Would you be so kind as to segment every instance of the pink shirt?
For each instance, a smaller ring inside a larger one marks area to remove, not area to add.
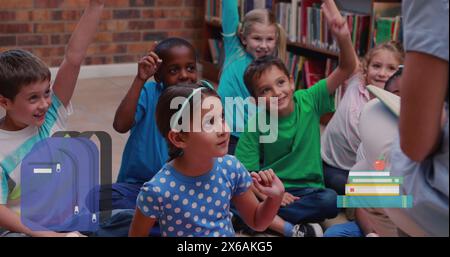
[[[365,86],[362,74],[361,73],[357,73],[348,80],[348,86],[344,95],[333,117],[327,126],[321,139],[321,155],[323,160],[328,164],[334,167],[346,170],[350,170],[356,162],[357,151],[361,141],[358,127],[360,115],[364,106],[370,99],[369,93]]]

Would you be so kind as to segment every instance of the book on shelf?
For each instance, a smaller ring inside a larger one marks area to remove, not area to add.
[[[315,3],[317,7],[321,2],[320,0],[303,0],[301,1],[300,10],[300,17],[299,15],[300,22],[299,20],[300,27],[298,33],[299,31],[299,41],[303,43],[307,43],[309,34],[308,36],[309,27],[313,26],[311,18],[312,14],[312,10],[309,10],[309,16],[308,13],[308,9],[312,8],[312,7]]]
[[[369,15],[354,13],[346,12],[342,12],[343,17],[345,18],[349,27],[349,31],[351,32],[352,43],[355,50],[358,55],[362,57],[366,53],[369,40],[369,35],[368,31],[370,26],[370,17]]]
[[[409,195],[403,195],[399,196],[337,196],[337,207],[340,208],[412,208],[413,204],[413,197]]]
[[[296,90],[302,89],[306,89],[312,86],[320,80],[327,77],[336,69],[338,65],[338,61],[333,59],[320,60],[312,59],[289,52],[285,63],[290,75],[294,78]],[[336,90],[335,97],[335,107],[337,108],[338,104],[342,98],[345,91],[345,87],[341,86]]]
[[[264,8],[268,9],[272,9],[272,0],[241,0],[240,3],[240,11],[241,17],[244,17],[245,14],[254,9],[264,9]]]
[[[305,61],[304,68],[305,85],[307,89],[308,88],[311,87],[325,77],[326,60],[310,59],[309,59]]]
[[[295,42],[301,40],[298,36],[298,32],[297,27],[298,29],[299,15],[301,6],[298,0],[292,0],[292,2],[280,2],[275,5],[274,13],[277,19],[277,23],[279,23],[285,30],[288,36],[289,40]]]
[[[350,171],[349,173],[349,177],[388,177],[390,176],[390,172],[388,171]]]
[[[305,88],[304,75],[303,68],[304,70],[304,64],[306,60],[307,59],[303,56],[297,55],[291,52],[288,52],[287,56],[286,65],[290,75],[292,75],[295,82],[295,86],[296,90]]]
[[[277,18],[277,22],[287,31],[290,41],[294,41],[313,46],[317,48],[338,52],[338,47],[336,42],[332,36],[324,14],[321,8],[321,0],[291,0],[291,2],[280,2],[275,5],[275,14]],[[364,55],[366,51],[369,40],[370,16],[365,14],[354,13],[346,11],[341,12],[347,22],[351,33],[353,45],[358,55]]]
[[[264,9],[264,8],[272,10],[272,0],[240,0],[239,3],[239,12],[241,19],[245,14],[254,9]],[[205,0],[205,20],[210,21],[222,21],[222,0]],[[238,0],[225,0],[228,1],[238,1]]]
[[[345,189],[345,193],[346,195],[369,196],[387,196],[400,195],[400,189],[399,184],[346,184]]]
[[[205,20],[210,21],[221,21],[222,19],[222,1],[224,0],[205,0]]]
[[[391,17],[380,17],[376,18],[375,24],[375,45],[381,44],[392,40],[397,41],[402,41],[402,18],[399,16],[397,16],[393,18]]]
[[[348,179],[348,183],[351,184],[403,184],[403,178],[401,177],[349,177]]]
[[[373,2],[371,33],[370,38],[372,39],[370,43],[370,47],[373,47],[378,44],[391,40],[402,42],[403,40],[403,33],[401,11],[401,2]]]
[[[295,82],[295,86],[296,90],[302,89],[306,89],[312,86],[320,80],[328,77],[337,66],[338,64],[337,60],[331,59],[326,60],[324,65],[324,61],[319,62],[311,61],[307,58],[290,52],[287,57],[286,66],[289,72],[293,77]],[[335,109],[337,109],[345,92],[345,86],[343,85],[336,90],[335,95]],[[317,73],[311,73],[311,70],[319,72]],[[325,67],[325,70],[322,68]]]

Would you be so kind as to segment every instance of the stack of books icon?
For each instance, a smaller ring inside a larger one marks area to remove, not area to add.
[[[409,195],[400,195],[400,186],[403,182],[403,177],[390,177],[390,171],[350,171],[348,181],[345,188],[345,196],[338,196],[337,201],[338,208],[411,208],[413,203],[413,197]]]

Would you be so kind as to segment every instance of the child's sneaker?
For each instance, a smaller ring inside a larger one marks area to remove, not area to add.
[[[292,236],[295,237],[323,237],[323,231],[320,225],[316,223],[307,223],[305,224],[298,224],[294,226]]]

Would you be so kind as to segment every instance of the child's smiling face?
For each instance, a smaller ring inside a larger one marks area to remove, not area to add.
[[[261,23],[256,23],[252,25],[252,29],[250,33],[246,36],[242,36],[242,43],[244,44],[246,51],[256,59],[269,55],[273,55],[277,46],[277,27],[274,25],[268,25]]]
[[[45,120],[46,114],[51,104],[51,91],[49,81],[45,79],[45,81],[33,83],[22,87],[19,93],[15,96],[14,101],[6,98],[0,98],[2,107],[7,111],[8,119],[9,123],[8,124],[7,130],[16,131],[26,128],[28,126],[35,126],[39,127],[42,126]]]
[[[367,69],[366,79],[368,85],[373,85],[380,88],[384,88],[386,82],[394,73],[397,70],[400,63],[397,59],[393,53],[387,50],[381,50],[374,54],[369,63]]]
[[[279,116],[283,117],[287,116],[293,112],[294,108],[293,94],[295,88],[293,79],[289,77],[281,70],[277,66],[272,66],[272,67],[263,72],[258,80],[254,82],[254,94],[256,98],[263,97],[266,102],[266,106],[269,106],[269,108],[277,108]],[[278,98],[278,105],[273,105],[270,100],[271,96],[272,97]]]
[[[197,62],[196,58],[195,53],[191,48],[182,45],[170,48],[165,55],[160,57],[163,61],[159,70],[155,75],[156,82],[163,82],[165,86],[170,86],[175,85],[181,83],[197,83]]]

